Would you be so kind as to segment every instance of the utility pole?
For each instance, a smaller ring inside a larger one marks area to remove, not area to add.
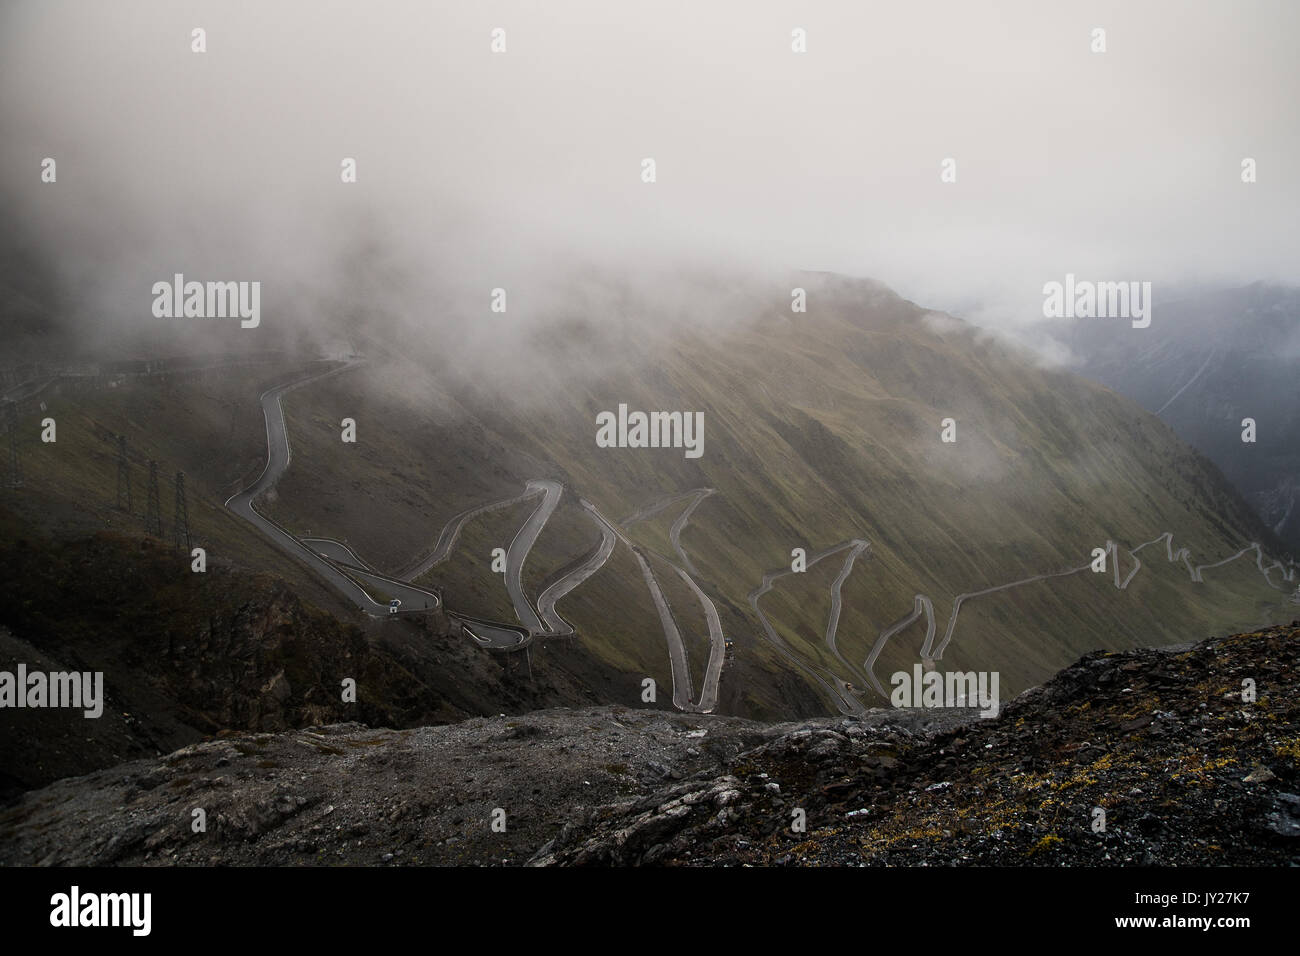
[[[177,547],[183,546],[186,553],[191,552],[191,544],[188,523],[188,517],[184,478],[183,472],[177,471],[175,478],[174,536]]]
[[[149,481],[147,497],[147,508],[145,518],[145,529],[146,533],[162,538],[163,534],[160,507],[157,462],[151,459],[149,463]]]
[[[125,435],[119,435],[117,439],[118,447],[117,470],[117,505],[119,509],[125,508],[127,514],[131,513],[133,507],[130,474],[127,453],[127,441]]]
[[[21,463],[18,452],[17,441],[18,428],[17,407],[15,402],[9,401],[7,405],[7,429],[9,433],[10,459],[10,486],[15,489],[22,487],[23,481]]]

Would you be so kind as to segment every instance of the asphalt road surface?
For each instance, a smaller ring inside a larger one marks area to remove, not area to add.
[[[839,651],[836,639],[842,607],[842,587],[852,570],[856,559],[870,547],[867,541],[859,539],[854,541],[842,567],[831,587],[831,606],[824,638],[827,647],[841,664],[858,679],[866,680],[866,675],[848,662]]]
[[[376,572],[347,546],[332,539],[313,538],[301,541],[256,509],[255,499],[275,486],[292,460],[292,448],[287,431],[281,400],[285,393],[332,375],[358,367],[359,361],[350,363],[269,389],[260,397],[267,432],[268,454],[267,463],[258,479],[250,486],[226,500],[226,507],[255,526],[283,551],[305,563],[371,617],[390,616],[389,597],[402,601],[398,614],[440,607],[441,600],[435,592]]]
[[[506,553],[505,584],[517,617],[534,634],[544,634],[548,631],[524,593],[522,581],[522,571],[528,555],[542,530],[557,506],[562,495],[563,487],[559,482],[546,479],[534,479],[527,483],[528,490],[534,494],[539,491],[543,494],[543,499],[516,533]]]
[[[1082,573],[1092,568],[1090,562],[1079,567],[1033,576],[1009,583],[958,595],[955,599],[944,635],[937,648],[933,646],[935,630],[932,604],[927,596],[916,595],[916,608],[912,614],[881,632],[865,664],[867,673],[873,685],[883,693],[883,689],[874,672],[874,664],[888,639],[918,618],[923,610],[928,620],[927,634],[920,652],[923,660],[930,662],[941,660],[945,649],[951,642],[962,605],[968,600],[1039,581]],[[1192,566],[1189,549],[1183,547],[1174,552],[1172,545],[1173,533],[1167,530],[1157,537],[1139,545],[1128,552],[1134,563],[1128,573],[1121,578],[1119,547],[1114,541],[1107,541],[1105,549],[1111,561],[1114,587],[1119,590],[1126,590],[1143,565],[1137,552],[1163,540],[1166,545],[1167,559],[1170,563],[1181,561],[1188,570],[1191,583],[1203,583],[1202,571],[1226,565],[1253,551],[1256,555],[1256,567],[1271,587],[1281,590],[1272,580],[1271,575],[1276,569],[1283,581],[1291,582],[1296,572],[1276,561],[1265,568],[1263,550],[1255,541],[1234,555],[1214,563]]]
[[[703,500],[714,493],[714,489],[709,488],[695,490],[694,499],[689,506],[685,508],[671,526],[669,533],[669,539],[672,546],[681,560],[686,570],[693,576],[699,576],[699,573],[685,552],[680,542],[681,533],[696,509]]]
[[[291,462],[292,452],[281,402],[285,393],[358,366],[357,360],[268,389],[260,396],[267,432],[267,463],[256,482],[227,499],[225,506],[255,526],[282,551],[302,561],[372,617],[389,616],[387,597],[400,598],[402,612],[438,607],[442,601],[436,592],[410,583],[449,556],[466,520],[541,494],[542,500],[513,538],[507,551],[505,584],[517,616],[528,632],[497,622],[461,619],[466,633],[483,647],[521,647],[535,636],[573,634],[573,629],[555,612],[556,603],[602,568],[620,540],[633,551],[658,611],[669,650],[674,704],[681,710],[710,713],[716,705],[726,645],[716,607],[694,579],[698,572],[680,544],[680,535],[697,507],[714,489],[695,489],[658,500],[625,519],[625,526],[648,519],[679,500],[692,499],[674,521],[668,537],[683,566],[657,555],[674,569],[700,601],[710,631],[710,655],[698,704],[694,703],[690,671],[681,635],[644,552],[585,500],[580,503],[602,528],[602,540],[586,561],[542,592],[535,609],[523,591],[522,574],[527,557],[563,495],[563,485],[550,479],[531,479],[521,495],[465,510],[446,523],[432,552],[395,577],[380,574],[344,543],[328,538],[298,539],[255,508],[256,498],[273,488]],[[968,600],[1036,582],[1081,573],[1092,565],[1037,575],[956,596],[942,640],[934,647],[936,628],[932,601],[923,594],[915,595],[913,612],[880,632],[860,672],[841,656],[835,641],[842,607],[841,590],[858,556],[870,547],[864,539],[852,539],[809,557],[807,567],[846,548],[852,549],[831,588],[831,609],[825,634],[826,646],[852,675],[863,674],[878,692],[887,696],[873,668],[889,639],[925,615],[928,624],[920,655],[929,664],[941,659],[954,634],[961,607]],[[1116,589],[1125,591],[1143,566],[1137,552],[1164,539],[1168,562],[1182,561],[1193,583],[1203,583],[1203,571],[1227,565],[1254,550],[1256,567],[1272,588],[1282,590],[1271,578],[1275,570],[1283,582],[1295,581],[1295,569],[1275,561],[1266,568],[1261,547],[1257,542],[1218,562],[1193,566],[1188,548],[1172,549],[1172,532],[1167,532],[1128,551],[1134,566],[1121,578],[1118,544],[1107,541]],[[747,596],[770,643],[827,691],[840,713],[857,714],[865,709],[845,680],[802,658],[779,636],[758,603],[779,577],[794,572],[784,568],[764,574],[761,585]]]
[[[748,595],[748,602],[755,613],[770,644],[789,660],[810,676],[824,689],[839,712],[848,715],[856,715],[864,713],[866,709],[851,691],[845,681],[809,661],[804,661],[786,641],[780,637],[760,606],[761,597],[773,588],[776,579],[796,573],[788,566],[766,572],[763,576],[760,586]],[[868,543],[863,539],[850,539],[807,557],[805,567],[811,567],[825,558],[847,549],[856,549]],[[832,613],[838,623],[839,606],[833,601]]]
[[[224,506],[251,523],[284,552],[302,561],[371,616],[387,616],[389,612],[386,602],[377,601],[360,585],[340,569],[256,510],[254,502],[257,497],[272,488],[286,470],[291,460],[291,450],[281,403],[283,394],[312,382],[356,367],[359,363],[354,362],[268,389],[260,397],[267,432],[268,460],[259,478],[250,486],[227,499]]]
[[[465,523],[473,517],[518,503],[533,495],[541,493],[540,489],[530,489],[522,494],[509,498],[495,501],[468,509],[452,517],[445,525],[432,552],[398,572],[398,576],[407,580],[416,580],[441,563],[450,555]]]
[[[710,657],[707,664],[699,701],[693,702],[693,687],[685,647],[677,625],[643,549],[632,542],[622,529],[606,519],[595,507],[584,501],[589,513],[631,550],[636,558],[658,613],[668,648],[673,687],[673,703],[679,710],[709,714],[716,706],[722,669],[725,658],[725,641],[716,607],[688,573],[663,555],[656,555],[676,571],[692,590],[701,604],[710,632]],[[700,493],[698,489],[658,501],[629,517],[628,521],[634,523],[656,514],[672,503]]]
[[[586,560],[578,567],[546,588],[538,598],[537,610],[549,632],[556,634],[573,634],[573,628],[559,616],[555,609],[556,603],[598,571],[612,554],[617,538],[613,531],[593,514],[593,507],[589,502],[580,499],[580,503],[601,531],[601,541]]]

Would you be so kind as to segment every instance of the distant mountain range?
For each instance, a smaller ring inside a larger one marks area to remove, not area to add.
[[[1292,551],[1300,551],[1300,289],[1257,283],[1245,287],[1204,291],[1167,301],[1156,300],[1157,317],[1148,329],[1134,330],[1126,324],[1084,320],[1054,325],[1053,333],[1078,355],[1081,373],[1130,397],[1171,425],[1179,436],[1209,456]],[[1243,442],[1243,419],[1255,420],[1255,443]]]

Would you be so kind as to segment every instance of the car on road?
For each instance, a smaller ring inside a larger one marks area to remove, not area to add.
[[[401,605],[401,599],[391,599],[388,604],[390,614],[394,614]]]

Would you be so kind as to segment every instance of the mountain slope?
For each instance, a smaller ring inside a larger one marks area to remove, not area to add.
[[[927,313],[875,283],[804,273],[790,280],[809,288],[809,314],[788,315],[781,286],[744,285],[727,300],[737,319],[697,328],[636,307],[557,337],[554,327],[510,348],[530,356],[528,377],[485,376],[443,354],[395,357],[285,397],[295,456],[271,512],[295,531],[327,524],[380,567],[397,568],[429,546],[445,519],[471,504],[519,494],[528,479],[547,476],[565,483],[567,503],[583,497],[614,519],[697,488],[715,489],[694,510],[679,539],[743,664],[723,672],[722,709],[773,717],[837,705],[826,684],[846,680],[862,701],[881,702],[862,682],[862,667],[882,631],[909,613],[919,592],[934,602],[937,636],[926,645],[924,620],[900,631],[880,648],[874,672],[882,682],[926,653],[948,666],[999,671],[1009,692],[1031,685],[1085,650],[1134,646],[1174,633],[1238,630],[1269,618],[1285,597],[1284,569],[1262,574],[1253,553],[1204,574],[1200,583],[1159,544],[1128,554],[1168,530],[1196,565],[1218,562],[1259,540],[1272,561],[1278,543],[1212,465],[1134,404],[1068,373],[1043,369],[957,320]],[[595,654],[641,668],[663,687],[671,681],[659,625],[635,571],[612,560],[559,606]],[[813,574],[783,576],[760,601],[779,637],[809,669],[801,669],[768,640],[746,599],[769,571],[790,566],[792,548],[814,553],[857,537],[871,544],[846,581],[836,647],[853,668],[844,667],[826,641],[830,581]],[[692,460],[679,449],[597,448],[597,414],[624,404],[630,409],[704,412],[704,454]],[[595,527],[578,508],[541,535],[555,568],[590,549]],[[949,635],[956,596],[1082,566],[1113,539],[1122,574],[1077,573],[965,600]],[[666,538],[685,501],[627,529],[629,539],[680,564]],[[674,618],[702,633],[703,609],[686,591],[667,595]],[[793,671],[821,704],[774,689],[776,679]],[[366,431],[356,447],[340,443],[337,422],[351,415]],[[957,442],[940,441],[941,422],[956,418]]]
[[[1004,695],[1034,684],[1085,651],[1167,641],[1174,635],[1240,630],[1283,616],[1290,568],[1273,566],[1278,543],[1214,467],[1133,403],[1071,374],[1036,367],[1028,358],[957,320],[921,309],[875,282],[802,272],[781,282],[716,278],[684,289],[593,293],[552,315],[474,340],[446,336],[454,322],[369,318],[354,330],[343,316],[327,320],[359,343],[367,362],[283,395],[292,464],[258,507],[297,535],[336,538],[381,572],[424,565],[450,519],[470,510],[452,552],[419,579],[441,589],[448,609],[503,618],[514,612],[490,552],[509,549],[540,498],[518,499],[536,478],[563,482],[559,503],[516,572],[529,601],[594,552],[611,521],[620,537],[603,564],[556,605],[578,635],[534,640],[528,661],[576,649],[596,698],[639,705],[645,677],[656,681],[658,699],[706,707],[716,684],[718,712],[777,719],[883,704],[891,674],[924,659],[940,668],[999,671]],[[74,388],[58,383],[20,409],[20,448],[29,482],[11,498],[15,512],[55,531],[138,527],[145,456],[189,476],[191,526],[216,560],[275,571],[320,606],[356,615],[328,585],[220,505],[261,471],[266,447],[258,397],[268,386],[300,378],[304,370],[280,358],[265,367],[240,363],[199,374],[102,376]],[[619,408],[703,413],[703,455],[689,459],[682,448],[600,448],[595,441],[597,415]],[[127,434],[137,483],[135,517],[114,510],[114,434]],[[61,422],[58,445],[39,443],[39,420],[47,412]],[[808,313],[789,313],[789,288],[807,288]],[[1109,550],[1105,574],[1086,570],[1097,548]],[[787,573],[797,547],[809,555],[807,573]],[[341,441],[343,420],[357,422],[357,442]],[[955,420],[956,442],[940,440],[947,418]],[[849,545],[860,549],[845,575]]]

